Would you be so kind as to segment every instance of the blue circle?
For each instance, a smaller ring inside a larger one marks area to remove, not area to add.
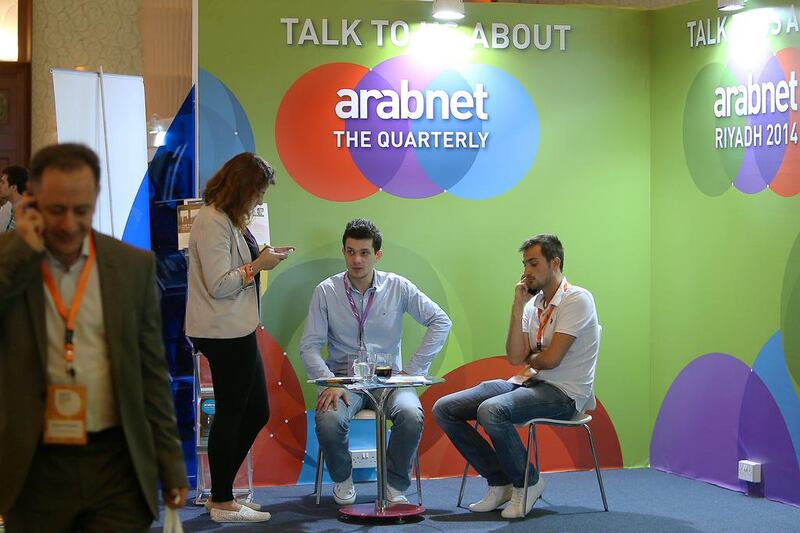
[[[489,95],[486,102],[487,120],[483,121],[483,131],[488,134],[485,147],[481,149],[468,171],[461,180],[448,189],[449,193],[467,199],[480,200],[497,196],[509,190],[522,180],[534,162],[540,139],[540,131],[537,111],[528,93],[519,81],[499,68],[487,65],[473,65],[463,69],[462,74],[472,87],[481,82]]]

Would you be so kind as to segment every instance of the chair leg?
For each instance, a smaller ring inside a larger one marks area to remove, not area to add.
[[[523,506],[523,516],[526,505],[528,489],[529,487],[530,461],[530,454],[532,439],[534,443],[534,450],[536,449],[535,438],[535,424],[530,424],[528,434],[526,452],[525,460],[526,464],[525,467],[522,504]],[[537,468],[538,466],[538,457],[537,459]]]
[[[462,477],[459,495],[457,503],[457,507],[461,507],[462,502],[465,490],[465,488],[468,472],[470,466],[468,461],[465,461],[465,466],[464,471]],[[478,422],[476,419],[474,426],[477,431],[478,426]]]
[[[315,485],[316,505],[320,505],[321,492],[322,488],[323,468],[323,460],[324,460],[322,448],[320,447],[318,452],[316,472],[315,481]]]
[[[457,505],[457,507],[461,507],[462,502],[465,490],[465,488],[469,467],[470,466],[468,460],[466,462],[461,482],[459,494]]]
[[[414,463],[416,474],[416,481],[417,493],[418,505],[423,506],[422,499],[421,471],[419,460],[418,451],[414,457]]]
[[[608,507],[607,500],[602,479],[593,439],[592,433],[590,429],[587,424],[583,424],[583,426],[587,432],[592,453],[595,465],[595,469],[604,507],[604,511],[608,512]]]
[[[540,471],[539,465],[538,452],[538,444],[535,424],[531,424],[531,428],[533,435],[534,459],[534,465],[537,471]]]

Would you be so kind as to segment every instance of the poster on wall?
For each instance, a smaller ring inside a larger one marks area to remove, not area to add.
[[[654,270],[652,296],[653,336],[652,341],[654,426],[649,459],[655,468],[800,506],[800,283],[800,147],[798,83],[800,76],[800,28],[797,4],[791,1],[765,2],[751,0],[736,12],[721,12],[716,1],[697,2],[653,13],[653,99],[652,242]],[[756,486],[740,477],[740,460],[762,464],[762,482]]]
[[[506,377],[511,368],[496,359],[503,353],[513,289],[521,274],[519,244],[535,233],[557,233],[566,245],[569,280],[604,298],[597,306],[607,332],[604,342],[617,355],[606,362],[609,375],[620,369],[646,379],[648,366],[635,355],[647,348],[645,337],[618,341],[622,325],[647,314],[647,255],[636,253],[620,266],[619,276],[603,276],[589,258],[624,255],[629,247],[647,247],[649,185],[641,178],[649,173],[649,123],[637,119],[650,113],[647,85],[649,32],[645,13],[626,10],[468,3],[466,17],[455,24],[434,21],[429,2],[347,0],[335,4],[317,0],[259,2],[239,0],[225,3],[199,2],[199,133],[201,186],[228,159],[240,151],[256,151],[273,165],[278,183],[267,190],[272,241],[297,246],[297,252],[270,273],[262,304],[267,375],[274,390],[292,397],[284,404],[294,410],[271,428],[275,437],[255,446],[256,484],[312,481],[316,442],[313,426],[314,387],[308,383],[297,352],[312,290],[324,278],[344,270],[341,235],[346,223],[357,216],[371,219],[383,232],[383,256],[376,268],[404,275],[446,310],[454,324],[447,345],[432,363],[430,373],[467,382]],[[617,427],[636,426],[646,410],[646,391],[639,391],[639,406],[611,415],[604,406],[631,403],[623,392],[609,389],[600,401],[602,463],[621,466],[624,452],[633,464],[646,463],[647,436],[626,432],[627,441],[618,439]],[[435,427],[426,428],[420,450],[424,475],[457,475],[456,453]],[[409,318],[403,326],[403,358],[410,359],[426,330]],[[260,447],[285,454],[284,469],[259,470]],[[588,464],[592,457],[560,457],[563,464]],[[428,409],[436,394],[434,387],[421,398]],[[624,282],[625,305],[613,302]],[[620,311],[603,317],[607,305]]]

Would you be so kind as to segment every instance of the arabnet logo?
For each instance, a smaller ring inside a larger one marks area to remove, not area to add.
[[[714,62],[706,64],[695,77],[686,97],[683,121],[684,152],[688,168],[695,185],[708,196],[720,196],[732,188],[747,194],[756,194],[767,189],[785,198],[800,194],[800,114],[798,108],[798,73],[800,69],[800,48],[789,47],[774,51],[765,43],[759,46],[752,46],[740,57],[735,55],[725,64]]]
[[[477,84],[472,94],[462,90],[457,91],[451,96],[445,91],[428,90],[424,92],[409,88],[409,80],[403,78],[400,82],[400,93],[391,89],[377,90],[362,90],[342,89],[336,92],[342,100],[336,105],[336,115],[342,119],[368,119],[370,98],[378,100],[376,110],[379,117],[383,119],[418,119],[424,117],[430,120],[435,118],[436,106],[438,101],[441,117],[447,119],[451,114],[455,119],[466,120],[472,118],[473,114],[483,121],[489,118],[484,108],[487,95],[482,84]],[[415,103],[413,111],[411,107],[411,101]]]
[[[500,69],[489,65],[473,65],[460,69],[429,66],[405,55],[388,59],[371,69],[351,63],[329,63],[312,69],[296,80],[282,98],[276,121],[276,141],[281,159],[293,179],[311,194],[331,201],[354,201],[381,191],[403,198],[427,198],[444,192],[468,199],[492,198],[509,190],[524,177],[534,160],[539,142],[538,114],[526,90],[517,80]]]

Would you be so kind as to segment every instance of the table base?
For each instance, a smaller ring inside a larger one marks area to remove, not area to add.
[[[339,512],[346,517],[372,519],[402,519],[406,517],[420,515],[426,511],[425,506],[403,503],[389,504],[384,512],[378,512],[374,503],[367,503],[340,507]]]

